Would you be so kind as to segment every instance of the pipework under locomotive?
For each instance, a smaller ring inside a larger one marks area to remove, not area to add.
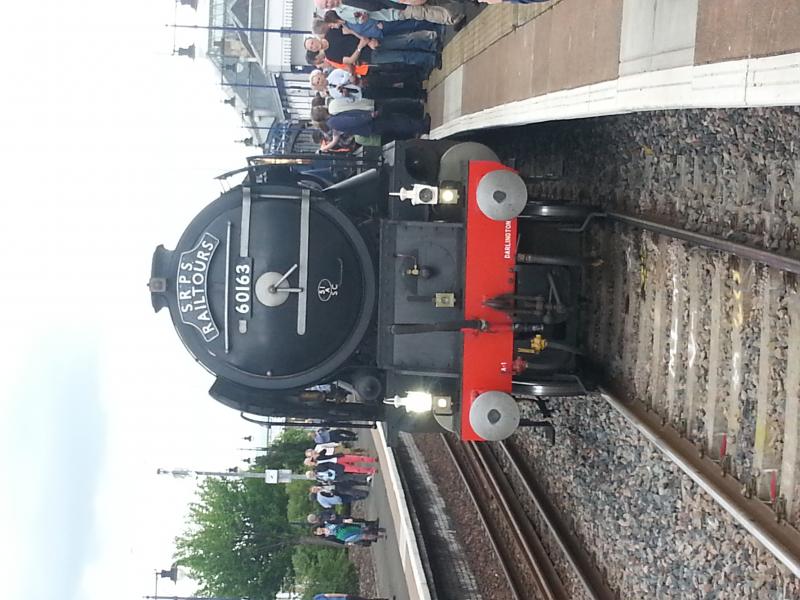
[[[179,337],[196,360],[217,377],[209,392],[218,401],[248,414],[328,421],[386,421],[390,431],[454,431],[462,440],[498,440],[507,437],[521,424],[519,400],[532,399],[547,413],[542,397],[582,394],[579,297],[584,266],[580,235],[564,230],[582,222],[589,211],[584,207],[530,202],[523,178],[501,163],[490,148],[473,142],[414,140],[386,145],[381,156],[351,177],[325,187],[299,170],[265,165],[257,156],[250,160],[244,181],[209,204],[191,221],[172,252],[159,245],[153,256],[150,290],[153,309],[167,308]]]

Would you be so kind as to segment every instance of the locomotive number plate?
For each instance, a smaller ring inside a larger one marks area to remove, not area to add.
[[[252,309],[253,260],[249,257],[238,257],[232,266],[232,284],[231,289],[234,314],[240,318],[251,318]]]

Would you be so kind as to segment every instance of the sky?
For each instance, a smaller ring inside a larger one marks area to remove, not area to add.
[[[153,593],[154,569],[168,569],[196,482],[156,476],[156,468],[225,469],[250,454],[238,448],[257,445],[240,440],[245,434],[265,434],[207,396],[212,379],[183,349],[165,312],[153,314],[147,289],[152,252],[160,242],[173,249],[188,220],[222,190],[214,175],[242,166],[249,149],[233,141],[245,137],[237,112],[221,101],[226,97],[208,60],[172,56],[174,32],[164,26],[174,21],[175,5],[169,0],[84,0],[77,2],[39,0],[4,4],[5,90],[0,100],[0,139],[3,215],[0,219],[2,330],[0,393],[0,576],[6,597],[36,600],[134,599]],[[203,22],[208,12],[202,4],[197,14],[186,6],[177,9],[178,23]],[[192,591],[192,582],[160,581],[160,594],[184,594]],[[203,44],[205,33],[180,31],[178,45]]]

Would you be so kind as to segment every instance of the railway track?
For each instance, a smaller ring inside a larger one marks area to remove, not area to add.
[[[562,582],[563,573],[559,573],[543,542],[542,534],[549,539],[551,547],[561,554],[559,558],[571,572],[567,576],[576,580],[583,596],[594,600],[609,600],[614,598],[575,539],[533,479],[512,446],[504,443],[492,444],[458,443],[448,436],[441,436],[481,517],[490,545],[500,561],[513,597],[521,600],[531,598],[531,587],[535,588],[535,597],[550,600],[557,600],[575,597]],[[546,530],[541,533],[537,532],[534,521]],[[526,506],[536,507],[532,516]]]
[[[609,400],[635,426],[657,444],[796,575],[800,577],[800,535],[789,523],[788,505],[795,506],[799,463],[797,446],[800,352],[800,305],[796,276],[800,261],[787,256],[741,245],[731,249],[729,241],[691,232],[691,244],[677,239],[682,232],[660,229],[665,235],[627,229],[627,224],[650,226],[641,220],[625,219],[626,226],[608,226],[596,239],[611,258],[602,273],[595,273],[589,288],[604,290],[595,308],[590,338],[594,357],[604,357],[615,385],[633,404],[630,411],[618,400]],[[661,426],[645,425],[648,412],[658,416]],[[696,447],[694,454],[681,447],[682,438]],[[617,245],[617,239],[629,240],[629,244]],[[597,276],[607,280],[601,288]]]
[[[642,231],[637,222],[612,222],[590,229],[585,239],[606,264],[589,272],[585,293],[589,303],[586,345],[591,357],[605,369],[625,403],[612,402],[644,438],[633,436],[617,447],[642,438],[655,443],[791,571],[798,576],[797,531],[800,521],[800,301],[797,271],[800,243],[800,112],[793,108],[746,111],[689,111],[650,113],[518,129],[518,134],[503,133],[504,153],[528,179],[533,197],[596,205],[609,213],[646,214],[678,231]],[[703,519],[716,523],[711,511],[694,506],[689,522],[674,539],[708,553],[696,534],[715,541],[706,561],[710,567],[719,548],[729,548],[724,538],[740,540],[736,532],[704,528]],[[791,580],[777,574],[756,548],[745,551],[752,573],[720,578],[730,590],[765,585],[754,565],[766,566],[777,589]],[[681,506],[698,503],[684,481],[662,476],[654,497],[672,498],[669,486],[680,485],[677,502],[667,505],[662,532],[671,519],[685,520]],[[678,567],[669,580],[638,578],[617,558],[612,559],[615,586],[624,591],[631,581],[675,589],[683,576],[704,579]],[[691,236],[715,235],[732,247],[698,248]],[[675,568],[669,549],[642,551]],[[631,491],[623,490],[624,510],[631,508]],[[679,241],[670,236],[679,231],[686,234]],[[582,413],[601,416],[594,408]],[[756,522],[773,531],[768,536]]]
[[[771,502],[779,516],[800,527],[800,373],[800,302],[797,279],[800,263],[800,112],[795,109],[661,112],[593,120],[580,127],[557,123],[537,129],[535,146],[509,139],[520,169],[530,177],[533,195],[596,204],[624,222],[593,230],[588,237],[607,265],[592,271],[589,297],[596,297],[591,344],[595,357],[621,382],[632,382],[628,389],[741,480],[749,494]],[[670,225],[645,234],[637,227],[654,223]],[[715,253],[692,248],[698,242],[717,248]],[[647,222],[622,213],[649,215]],[[686,241],[669,241],[675,235]]]

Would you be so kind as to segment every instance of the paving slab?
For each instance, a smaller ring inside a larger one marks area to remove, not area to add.
[[[380,597],[395,598],[399,600],[411,600],[398,544],[398,527],[392,512],[387,490],[387,478],[384,472],[386,464],[382,463],[371,484],[369,496],[362,502],[366,519],[380,519],[380,526],[386,529],[387,537],[374,543],[369,547],[375,569],[377,590]],[[377,450],[375,437],[370,430],[361,430],[359,437],[359,445],[367,450],[370,455],[380,457],[381,453]]]
[[[781,53],[800,51],[800,2],[792,0],[764,0],[755,4],[750,0],[700,0],[698,5],[695,64],[704,64],[741,58],[768,56]]]
[[[698,5],[698,0],[625,0],[623,6],[619,74],[623,75],[669,68],[693,64]]]

